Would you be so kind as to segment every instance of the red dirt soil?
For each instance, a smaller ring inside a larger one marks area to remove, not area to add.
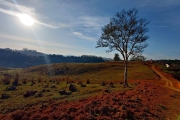
[[[0,115],[0,120],[97,120],[122,120],[126,119],[133,120],[141,120],[168,119],[173,120],[177,118],[180,111],[179,106],[180,93],[175,91],[170,90],[164,87],[162,87],[154,83],[145,81],[141,82],[136,82],[137,86],[135,89],[124,92],[102,93],[102,95],[79,100],[71,102],[66,101],[62,102],[55,101],[53,100],[49,100],[48,103],[39,104],[32,106],[27,107],[22,110],[18,110],[8,114],[4,115]]]

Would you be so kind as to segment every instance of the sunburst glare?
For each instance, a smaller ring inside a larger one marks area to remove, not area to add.
[[[30,16],[27,14],[18,14],[17,16],[19,17],[21,22],[25,25],[28,26],[32,26],[34,23],[34,19]]]

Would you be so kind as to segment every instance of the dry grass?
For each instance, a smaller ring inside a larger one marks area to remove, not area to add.
[[[12,83],[17,73],[19,74],[19,82],[21,85],[17,86],[17,90],[13,91],[7,91],[5,90],[8,85],[0,84],[0,95],[4,94],[10,94],[10,99],[0,100],[0,113],[6,113],[15,110],[23,108],[28,105],[38,103],[52,99],[61,101],[62,100],[68,100],[70,101],[82,98],[84,98],[100,94],[102,94],[106,88],[109,92],[116,91],[122,91],[134,88],[134,86],[131,85],[132,88],[123,88],[123,85],[118,83],[123,80],[124,68],[123,63],[119,62],[113,62],[115,63],[107,62],[109,63],[83,64],[68,63],[47,65],[38,66],[24,69],[16,69],[4,70],[0,71],[1,72],[0,79],[4,79],[3,74],[8,74],[12,76],[10,79]],[[135,63],[131,62],[129,65],[129,73],[128,79],[133,80],[145,80],[156,79],[158,76],[148,67],[141,63]],[[72,82],[77,86],[78,91],[73,93],[70,95],[59,95],[58,91],[64,89],[68,90],[68,86],[67,81]],[[39,92],[43,91],[43,97],[38,97],[36,98],[33,96],[27,98],[23,98],[23,94],[28,90],[35,90]],[[115,88],[108,87],[110,82],[112,82],[115,84]],[[27,84],[22,84],[22,81],[26,78]],[[87,85],[85,87],[81,87],[79,83],[82,83]],[[104,86],[101,86],[102,81],[108,85]],[[32,79],[36,83],[32,87]],[[91,84],[86,84],[86,80],[89,80]],[[55,84],[56,88],[50,88]],[[47,84],[50,87],[44,88]]]

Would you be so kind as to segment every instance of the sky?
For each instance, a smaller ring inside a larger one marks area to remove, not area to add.
[[[139,18],[145,18],[151,22],[148,24],[149,32],[146,34],[150,37],[146,42],[150,45],[144,49],[143,55],[148,59],[180,59],[180,1],[178,0],[118,0],[0,0],[0,48],[8,48],[21,50],[25,48],[31,49],[50,54],[71,55],[79,56],[84,55],[93,55],[110,58],[113,58],[115,53],[118,53],[118,51],[114,51],[109,53],[105,53],[108,48],[96,48],[96,41],[101,37],[102,27],[109,23],[111,18],[118,12],[119,12],[123,9],[127,10],[133,8],[137,8]],[[17,14],[27,14],[34,19],[34,24],[31,26],[27,26],[22,23],[19,18]]]

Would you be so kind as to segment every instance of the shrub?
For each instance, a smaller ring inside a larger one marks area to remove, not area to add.
[[[103,86],[105,86],[106,85],[104,81],[100,84]]]
[[[7,92],[8,91],[12,91],[16,90],[16,87],[14,86],[10,86],[6,87]]]
[[[77,90],[76,86],[72,84],[70,84],[69,89],[71,92],[76,92]]]
[[[86,84],[90,84],[90,80],[88,79],[87,78]]]
[[[177,72],[173,74],[173,77],[176,79],[180,81],[180,72]]]
[[[109,86],[110,84],[110,87],[114,88],[114,86],[115,88],[114,83],[110,82]]]
[[[42,79],[39,75],[38,79],[38,83],[39,83],[43,80]]]
[[[7,85],[11,84],[10,83],[10,79],[6,77],[2,80],[2,84]]]
[[[1,97],[1,99],[7,99],[11,97],[7,94],[2,94]]]
[[[14,86],[18,86],[19,81],[19,77],[18,72],[15,77],[15,79],[13,83],[11,84]]]
[[[81,87],[86,87],[86,85],[81,83]]]
[[[61,95],[70,95],[71,93],[72,92],[68,92],[65,90],[60,90],[59,93]]]
[[[52,85],[51,88],[56,88],[56,86],[54,85]]]
[[[24,78],[22,81],[23,84],[26,84],[27,82],[27,78]]]
[[[35,83],[36,84],[34,80],[30,81],[32,82],[31,85],[32,87]]]
[[[39,97],[43,97],[43,96],[42,92],[37,93],[34,97],[35,98]]]
[[[33,96],[38,92],[36,91],[25,91],[27,92],[23,94],[23,97],[26,98],[32,96]]]

